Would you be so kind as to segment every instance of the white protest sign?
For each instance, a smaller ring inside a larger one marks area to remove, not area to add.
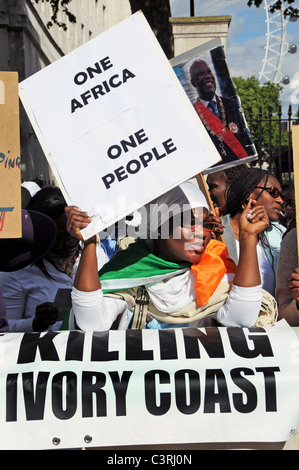
[[[1,449],[37,449],[153,445],[185,443],[284,442],[296,435],[299,423],[299,357],[298,338],[292,328],[275,326],[271,328],[181,328],[161,330],[141,330],[84,332],[76,331],[41,333],[10,333],[0,336],[0,397]]]
[[[76,205],[95,217],[87,236],[98,232],[166,191],[197,174],[221,159],[194,110],[173,70],[142,13],[138,12],[79,48],[20,83],[19,90],[20,97],[50,164],[68,203]]]

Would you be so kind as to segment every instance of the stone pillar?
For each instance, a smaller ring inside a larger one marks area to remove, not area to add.
[[[170,22],[172,25],[174,40],[174,57],[179,55],[211,40],[220,37],[225,48],[228,30],[231,20],[231,16],[213,16],[211,17],[192,17],[170,18]]]

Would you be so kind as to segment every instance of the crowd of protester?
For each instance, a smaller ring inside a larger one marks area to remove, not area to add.
[[[271,326],[283,318],[292,326],[299,326],[299,278],[294,189],[291,185],[284,194],[277,178],[269,172],[254,166],[241,165],[209,174],[206,179],[214,208],[196,183],[188,181],[167,192],[141,209],[138,220],[138,236],[127,241],[116,236],[99,239],[98,234],[84,241],[81,230],[91,222],[89,215],[76,207],[67,205],[60,189],[54,186],[39,187],[35,182],[22,182],[22,239],[1,239],[0,288],[1,332],[37,332],[68,329],[95,330],[138,328],[174,328],[178,327],[223,326],[247,327],[263,325]],[[67,293],[68,307],[61,313],[57,293]]]

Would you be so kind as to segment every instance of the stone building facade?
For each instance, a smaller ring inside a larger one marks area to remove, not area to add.
[[[127,17],[131,15],[131,10],[129,0],[73,0],[70,6],[72,13],[76,16],[77,20],[75,24],[70,23],[65,15],[59,14],[58,20],[66,23],[67,27],[66,31],[56,25],[47,29],[47,24],[51,17],[51,6],[45,2],[36,3],[32,0],[0,0],[0,71],[17,71],[19,76],[19,82],[30,76],[68,53]],[[20,101],[20,129],[22,172],[22,180],[35,180],[41,184],[53,184],[53,179],[45,157]]]

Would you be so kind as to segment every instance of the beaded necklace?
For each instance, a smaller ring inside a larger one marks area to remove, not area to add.
[[[223,156],[226,156],[227,154],[224,148],[224,143],[223,145],[224,138],[224,134],[226,131],[226,116],[224,106],[221,97],[218,97],[220,109],[221,121],[222,125],[221,129],[221,133],[218,133],[211,128],[208,124],[199,106],[196,106],[197,109],[200,117],[203,123],[208,131],[211,135],[216,136],[220,143],[219,142],[220,151]]]

